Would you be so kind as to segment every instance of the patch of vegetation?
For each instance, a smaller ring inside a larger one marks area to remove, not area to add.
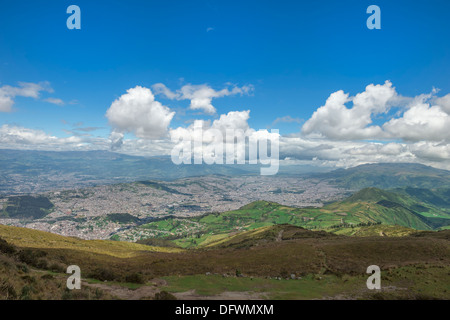
[[[43,196],[15,196],[13,197],[9,197],[7,202],[6,207],[3,211],[3,215],[12,218],[24,219],[25,218],[38,219],[43,217],[50,213],[54,206],[48,198]]]
[[[10,244],[6,241],[4,239],[0,238],[0,252],[8,255],[12,255],[12,254],[16,253],[17,250],[15,246]]]
[[[113,213],[107,215],[106,219],[113,222],[128,224],[129,223],[137,223],[139,220],[139,218],[127,213]]]
[[[145,280],[142,274],[137,272],[135,272],[131,274],[125,276],[125,281],[130,283],[143,284],[145,283]]]
[[[163,290],[163,291],[156,293],[154,297],[154,300],[177,300],[177,298],[172,294],[168,292]]]
[[[47,256],[46,252],[41,250],[27,249],[23,249],[18,253],[18,257],[19,261],[20,261],[31,266],[44,269],[47,268],[47,261],[43,258]]]
[[[98,267],[99,268],[96,268],[87,275],[89,278],[93,278],[102,281],[110,281],[119,280],[120,276],[115,273],[111,269]]]

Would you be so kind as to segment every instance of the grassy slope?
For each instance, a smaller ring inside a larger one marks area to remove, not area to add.
[[[155,249],[144,245],[99,240],[95,241],[73,239],[39,231],[1,225],[0,235],[10,243],[23,248],[38,248],[47,252],[49,256],[57,258],[64,257],[69,259],[61,259],[90,269],[101,266],[113,269],[118,272],[133,272],[145,270],[154,275],[187,274],[195,274],[207,272],[233,272],[238,268],[244,273],[259,275],[277,275],[281,269],[288,268],[288,272],[304,273],[317,272],[324,268],[336,271],[354,272],[363,270],[366,263],[377,259],[380,264],[389,263],[407,264],[411,262],[438,261],[448,260],[450,252],[448,243],[449,231],[433,232],[420,232],[411,236],[398,238],[388,237],[350,237],[334,235],[323,231],[312,231],[289,225],[279,225],[247,231],[203,249],[191,250]],[[324,265],[323,254],[326,253],[328,265]]]
[[[76,238],[62,236],[51,233],[24,228],[15,227],[0,225],[0,236],[7,241],[21,247],[30,248],[53,249],[67,249],[94,253],[122,258],[127,258],[135,256],[144,251],[155,252],[178,252],[182,250],[176,248],[156,247],[127,242],[95,240],[83,240]]]
[[[171,217],[167,219],[147,224],[141,227],[159,232],[162,237],[173,239],[180,247],[187,247],[206,246],[234,235],[237,232],[268,226],[282,224],[288,224],[311,229],[321,229],[337,231],[345,227],[354,226],[353,234],[357,235],[356,230],[362,224],[378,224],[400,226],[417,230],[429,230],[441,226],[432,219],[440,218],[439,223],[450,223],[450,217],[445,208],[440,208],[430,203],[419,200],[403,193],[386,191],[374,188],[368,188],[360,191],[343,201],[333,203],[321,208],[296,208],[288,207],[275,203],[263,201],[256,201],[237,210],[221,213],[213,213],[198,217],[183,219]],[[341,234],[349,234],[347,231]],[[433,214],[433,218],[428,217]]]
[[[448,284],[445,280],[448,276],[450,261],[449,239],[450,235],[448,231],[436,232],[422,232],[406,237],[395,238],[385,237],[366,237],[362,238],[339,236],[320,231],[312,231],[288,225],[279,225],[252,230],[238,234],[231,238],[208,248],[178,252],[161,252],[149,250],[142,250],[144,246],[127,246],[128,254],[117,254],[125,247],[117,246],[118,242],[104,241],[94,242],[52,235],[44,232],[13,227],[1,227],[0,235],[16,245],[23,247],[38,247],[47,252],[46,260],[59,262],[64,265],[76,264],[81,267],[82,275],[88,275],[95,269],[105,270],[112,274],[117,281],[123,282],[127,275],[139,272],[148,280],[154,277],[169,277],[169,291],[182,291],[192,285],[202,294],[213,294],[221,290],[228,291],[238,290],[266,292],[268,298],[317,298],[345,293],[360,295],[365,293],[358,291],[364,286],[365,270],[369,264],[378,264],[387,274],[386,280],[394,285],[416,290],[408,292],[414,295],[422,293],[435,297],[447,297]],[[266,277],[288,277],[292,274],[305,279],[299,281],[264,279]],[[20,282],[20,274],[9,267],[1,272],[1,278],[13,272],[15,279]],[[205,280],[203,276],[207,272],[220,275],[227,274],[226,278],[215,276]],[[237,269],[244,275],[243,279],[234,277]],[[44,287],[39,285],[34,288],[38,291]],[[433,287],[436,292],[425,292]],[[55,291],[61,292],[56,286]]]

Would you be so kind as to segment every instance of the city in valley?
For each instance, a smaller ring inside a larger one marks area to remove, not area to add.
[[[237,209],[249,203],[259,200],[269,201],[292,207],[319,207],[328,202],[344,198],[347,193],[345,189],[333,186],[324,180],[295,177],[279,177],[249,176],[231,177],[210,175],[210,176],[185,178],[168,182],[148,181],[102,185],[79,189],[51,191],[32,195],[46,197],[53,205],[48,214],[37,219],[25,218],[13,218],[5,216],[0,217],[0,224],[24,227],[87,239],[109,239],[114,235],[122,240],[133,241],[157,235],[154,230],[148,230],[138,226],[156,219],[171,216],[182,219],[214,212],[223,212]],[[5,208],[10,197],[6,195],[0,198],[0,204]],[[123,222],[113,219],[118,214],[126,214],[127,219]]]

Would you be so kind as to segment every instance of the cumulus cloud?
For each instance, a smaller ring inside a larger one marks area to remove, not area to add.
[[[235,86],[230,89],[228,87],[218,91],[205,84],[199,85],[195,85],[189,84],[185,85],[175,92],[174,92],[169,89],[162,83],[158,83],[152,86],[152,88],[156,94],[164,94],[168,99],[185,100],[190,100],[190,104],[189,108],[193,110],[200,110],[208,114],[216,114],[216,109],[212,104],[212,99],[240,94],[242,95],[250,93],[253,89],[252,85],[239,87]]]
[[[214,120],[211,127],[219,130],[224,133],[226,132],[226,129],[241,130],[245,131],[249,130],[248,120],[250,117],[250,109],[245,111],[232,111],[227,114],[223,114],[216,120]]]
[[[450,94],[439,98],[435,96],[438,90],[434,89],[430,94],[422,94],[412,98],[399,97],[388,80],[384,85],[369,85],[364,92],[358,94],[352,98],[341,90],[330,95],[324,106],[317,109],[302,128],[302,133],[307,136],[323,138],[334,140],[347,140],[351,141],[367,139],[380,140],[398,140],[406,142],[417,142],[421,141],[438,142],[443,141],[450,142]],[[382,125],[373,125],[372,118],[378,114],[386,113],[389,109],[394,107],[398,109],[396,115],[387,120]],[[345,105],[349,102],[354,103],[351,109]],[[406,107],[398,105],[407,101]]]
[[[392,138],[400,139],[408,141],[440,141],[445,140],[450,142],[450,115],[443,111],[440,106],[432,106],[427,103],[418,103],[420,104],[413,105],[403,113],[402,117],[391,119],[383,125],[383,128],[388,134]]]
[[[171,154],[172,158],[179,162],[186,162],[190,163],[192,157],[195,163],[201,163],[202,159],[207,163],[226,163],[231,164],[236,163],[243,164],[250,160],[250,162],[255,164],[259,161],[264,164],[272,163],[274,157],[278,162],[278,148],[272,149],[272,143],[276,143],[279,138],[278,132],[270,132],[267,130],[259,130],[257,131],[249,126],[248,122],[250,111],[232,111],[226,114],[222,114],[219,119],[213,121],[195,120],[191,125],[186,128],[180,127],[170,131],[171,138],[174,145]],[[256,150],[250,155],[250,143],[253,146],[259,145],[259,158],[257,159]],[[267,145],[267,149],[262,150],[262,145]]]
[[[137,138],[154,139],[162,138],[167,135],[168,127],[175,113],[167,107],[156,101],[151,89],[139,86],[130,89],[119,98],[114,101],[106,112],[106,116],[115,133],[121,133],[132,132]],[[117,138],[117,135],[111,138]]]
[[[309,160],[328,165],[348,167],[365,163],[386,162],[417,162],[450,170],[450,95],[435,97],[439,90],[434,89],[428,94],[421,94],[412,98],[400,96],[388,80],[382,85],[368,85],[364,92],[357,94],[353,97],[341,90],[331,94],[324,105],[316,110],[308,121],[303,125],[301,133],[282,137],[280,144],[281,157],[302,161]],[[372,119],[381,114],[385,117],[377,119],[379,124],[374,124]]]
[[[191,136],[195,139],[200,140],[204,138],[196,136],[195,128],[200,128],[204,131],[209,129],[218,130],[225,137],[227,129],[232,130],[244,132],[244,133],[250,131],[248,130],[255,131],[250,128],[247,122],[249,118],[250,110],[244,111],[232,111],[226,114],[223,114],[217,119],[212,122],[203,120],[196,120],[189,126],[185,128],[183,127],[179,127],[170,131],[171,138],[176,140],[180,139],[184,136]]]
[[[24,82],[19,82],[17,87],[6,85],[0,87],[0,112],[11,112],[14,104],[14,98],[19,96],[22,97],[39,98],[41,91],[54,92],[50,86],[49,82],[30,83]]]
[[[364,92],[358,94],[354,97],[349,97],[349,94],[341,90],[331,94],[324,105],[315,111],[310,119],[306,121],[302,128],[302,132],[307,135],[314,134],[331,139],[347,140],[364,139],[372,139],[383,135],[382,129],[376,125],[372,125],[372,116],[389,111],[389,102],[396,98],[396,93],[391,82],[387,81],[382,85],[375,85],[371,84],[367,86]],[[346,104],[353,101],[353,108],[348,108]]]
[[[218,143],[223,143],[227,130],[233,130],[242,136],[250,131],[253,132],[254,130],[250,128],[247,122],[250,111],[232,111],[227,114],[222,114],[219,119],[214,120],[213,122],[202,120],[195,120],[192,124],[185,128],[181,126],[170,131],[170,136],[173,142],[181,140],[185,137],[191,137],[192,140],[210,143],[214,141]],[[210,129],[213,129],[209,132],[216,130],[220,131],[221,137],[203,134]]]
[[[447,96],[441,97],[436,99],[436,104],[440,106],[443,111],[450,115],[450,94],[445,95]]]

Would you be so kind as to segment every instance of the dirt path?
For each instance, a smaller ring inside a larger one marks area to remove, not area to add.
[[[140,287],[136,289],[130,289],[126,287],[104,283],[98,283],[94,284],[85,282],[87,281],[82,281],[82,286],[87,286],[93,288],[98,288],[111,295],[120,299],[127,300],[131,300],[152,299],[156,293],[160,292],[159,287],[167,285],[167,281],[160,279],[155,279],[152,281],[152,285],[144,286]]]
[[[166,286],[167,282],[162,279],[153,279],[151,285],[142,286],[136,289],[132,289],[114,284],[102,283],[98,283],[92,284],[82,280],[82,285],[93,288],[97,288],[119,299],[128,300],[152,299],[156,293],[161,292],[160,288]],[[173,293],[176,298],[182,300],[260,300],[265,298],[264,294],[260,294],[249,292],[224,292],[217,295],[207,296],[200,295],[195,292],[195,290],[190,290],[185,292]]]
[[[282,241],[282,237],[284,232],[284,230],[281,230],[278,234],[276,238],[276,242],[280,242]]]

